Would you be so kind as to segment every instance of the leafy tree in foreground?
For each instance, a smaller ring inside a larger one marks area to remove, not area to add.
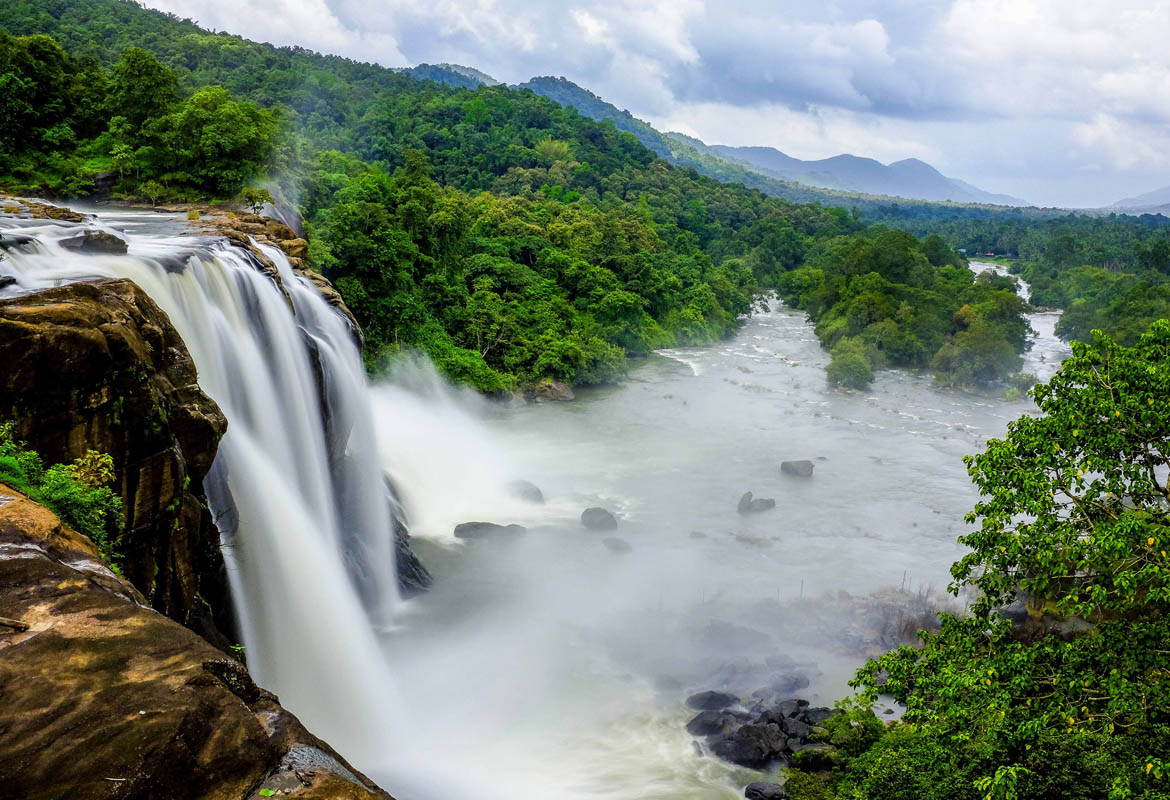
[[[1043,417],[1025,416],[1010,424],[1006,436],[966,462],[983,496],[967,519],[979,527],[961,539],[972,551],[953,566],[952,593],[967,589],[977,596],[968,618],[942,615],[939,633],[922,633],[922,648],[903,647],[867,664],[855,679],[863,700],[872,701],[881,690],[907,705],[903,723],[875,736],[866,747],[846,756],[833,778],[832,797],[865,798],[1080,798],[1165,800],[1170,794],[1170,618],[1170,321],[1160,320],[1130,349],[1097,332],[1093,344],[1074,343],[1074,354],[1053,379],[1033,392]],[[999,609],[1022,602],[1028,616],[1013,623]],[[872,712],[853,712],[853,722],[872,721]],[[893,784],[910,787],[905,795],[890,789]]]

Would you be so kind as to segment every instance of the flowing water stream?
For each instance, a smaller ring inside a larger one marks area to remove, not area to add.
[[[831,390],[824,381],[826,358],[803,314],[773,305],[720,346],[666,350],[636,365],[623,386],[585,391],[571,404],[504,406],[449,387],[424,363],[400,363],[390,378],[367,390],[355,350],[340,319],[271,251],[294,307],[242,253],[210,237],[183,236],[180,222],[120,213],[101,220],[129,238],[129,256],[80,256],[59,248],[72,227],[38,221],[2,221],[37,240],[10,252],[0,268],[20,281],[4,295],[97,274],[132,277],[169,313],[194,356],[204,389],[222,405],[230,423],[210,482],[216,510],[235,509],[239,525],[223,526],[251,668],[311,728],[402,800],[569,798],[735,798],[758,774],[714,760],[686,732],[685,696],[694,689],[721,688],[745,694],[783,675],[808,680],[799,695],[830,705],[865,655],[886,648],[941,602],[966,512],[976,498],[961,461],[1021,414],[1035,412],[1029,400],[935,389],[929,377],[883,371],[868,393]],[[404,603],[395,594],[381,470],[388,471],[408,514],[416,551],[437,577],[432,591]],[[1024,370],[1049,378],[1068,349],[1052,335],[1055,314],[1033,314],[1035,337]],[[524,524],[528,534],[510,541],[461,541],[452,536],[454,525],[470,521]],[[616,532],[589,532],[578,522],[582,508],[603,505],[620,517]],[[735,504],[746,490],[777,500],[775,510],[745,517]],[[543,505],[516,499],[505,487],[513,479],[527,479],[543,489]],[[815,475],[805,481],[780,474],[785,459],[812,459]],[[315,367],[322,364],[329,414],[317,406]]]

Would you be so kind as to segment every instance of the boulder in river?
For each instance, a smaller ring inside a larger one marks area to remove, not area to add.
[[[616,537],[607,537],[603,540],[603,544],[612,552],[622,554],[631,552],[633,548],[626,540]]]
[[[546,380],[532,387],[529,392],[533,400],[537,402],[560,401],[570,401],[576,398],[569,385],[561,381]]]
[[[776,504],[774,499],[770,498],[754,498],[753,493],[749,491],[744,494],[740,499],[737,505],[738,512],[742,514],[763,512],[775,508]]]
[[[734,727],[739,725],[742,721],[734,715],[721,710],[706,710],[701,712],[688,722],[686,728],[688,732],[695,736],[708,736],[725,734]]]
[[[744,796],[746,800],[786,800],[789,796],[787,792],[782,785],[776,783],[764,782],[753,782],[746,787]]]
[[[739,704],[739,698],[735,695],[725,692],[708,690],[694,694],[686,699],[686,704],[689,708],[702,711],[710,710],[721,711]]]
[[[507,487],[509,494],[518,499],[535,504],[543,504],[545,500],[543,493],[535,484],[525,480],[514,480],[508,483]]]
[[[619,526],[616,517],[609,511],[600,507],[590,507],[583,511],[581,517],[581,523],[587,528],[593,530],[614,530]]]
[[[785,759],[784,751],[787,746],[787,738],[779,726],[773,723],[763,724],[750,723],[741,726],[730,733],[710,738],[711,751],[719,757],[734,764],[754,769],[763,769],[773,762]]]
[[[125,254],[128,250],[128,246],[125,240],[114,234],[100,230],[84,230],[59,241],[60,246],[68,249],[90,254]]]
[[[814,462],[807,460],[795,460],[791,461],[783,461],[781,464],[781,472],[786,475],[805,478],[812,477],[814,470]]]
[[[0,289],[3,289],[15,284],[16,282],[16,277],[9,275],[0,275]]]
[[[528,532],[526,528],[516,524],[502,525],[488,522],[474,521],[458,524],[454,530],[454,536],[461,539],[480,540],[490,539],[505,540],[515,540]]]

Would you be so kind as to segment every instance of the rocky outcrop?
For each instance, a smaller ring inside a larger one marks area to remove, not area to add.
[[[312,734],[268,692],[256,687],[243,666],[183,627],[147,607],[142,594],[103,565],[92,542],[63,525],[49,510],[0,484],[0,615],[20,621],[0,628],[0,795],[15,798],[67,798],[74,800],[240,799],[272,795],[319,800],[390,800],[388,796]]]
[[[832,765],[835,749],[830,743],[821,740],[828,736],[828,731],[820,726],[839,712],[823,707],[810,708],[807,701],[791,697],[779,699],[770,686],[753,694],[757,699],[749,705],[733,694],[717,691],[704,691],[687,698],[687,707],[702,711],[688,722],[687,729],[692,735],[704,737],[712,754],[726,761],[749,768],[758,769],[795,762],[803,768],[818,769]]]
[[[193,225],[218,232],[234,244],[248,251],[260,267],[279,284],[281,279],[275,266],[270,259],[255,243],[272,245],[283,251],[295,273],[312,284],[326,301],[348,319],[360,348],[362,344],[362,333],[359,325],[340,294],[328,279],[307,267],[305,263],[308,252],[308,242],[283,222],[256,215],[216,214],[204,216],[192,221]]]
[[[575,394],[565,381],[546,380],[532,386],[525,391],[526,395],[535,402],[562,402],[574,400]]]
[[[217,531],[203,496],[202,484],[227,423],[218,406],[199,389],[194,363],[166,314],[132,281],[109,279],[75,283],[0,302],[0,420],[12,420],[17,435],[49,463],[68,462],[94,449],[112,456],[125,515],[125,530],[116,547],[124,555],[123,572],[154,608],[216,640],[216,629],[227,630],[233,625]]]

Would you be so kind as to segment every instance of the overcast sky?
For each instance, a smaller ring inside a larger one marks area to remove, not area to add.
[[[1170,0],[833,0],[818,2],[740,0],[145,0],[146,5],[193,18],[204,26],[278,44],[295,44],[392,66],[450,62],[476,67],[509,84],[540,75],[564,76],[661,129],[684,131],[711,143],[772,146],[805,160],[848,152],[888,162],[914,156],[986,190],[1009,193],[1037,203],[1076,206],[1102,205],[1170,184]]]

